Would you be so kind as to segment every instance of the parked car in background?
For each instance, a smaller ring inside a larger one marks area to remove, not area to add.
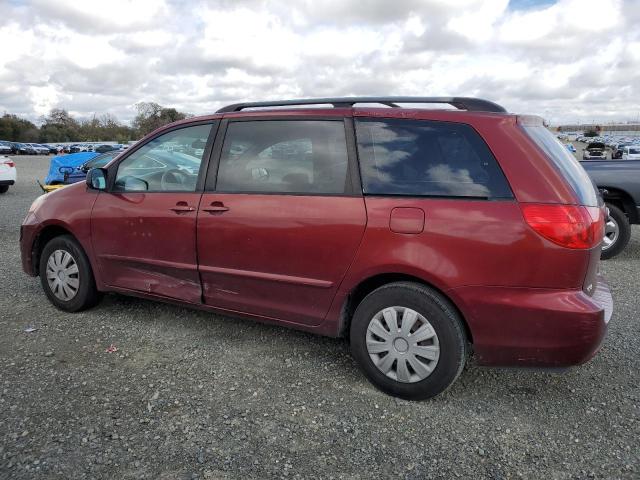
[[[15,142],[8,142],[12,150],[11,154],[12,153],[16,155],[20,154],[20,145],[22,144]]]
[[[587,146],[583,152],[583,160],[596,159],[606,159],[607,157],[606,151],[606,147],[604,143],[598,142],[590,142]]]
[[[383,98],[320,99],[231,105],[210,116],[193,118],[159,128],[102,168],[90,169],[86,180],[37,198],[20,228],[23,269],[30,275],[40,275],[43,291],[57,308],[71,312],[90,308],[100,300],[99,292],[112,291],[237,314],[331,336],[348,335],[354,357],[368,379],[384,392],[407,399],[425,399],[442,392],[458,378],[472,349],[479,364],[560,367],[584,363],[598,351],[612,313],[612,298],[604,280],[597,275],[604,224],[605,206],[584,169],[537,117],[507,114],[501,106],[477,98]],[[448,103],[464,111],[396,107],[411,103]],[[356,107],[375,102],[392,108]],[[329,108],[303,108],[308,105],[327,104]]]
[[[0,141],[0,154],[9,154],[13,153],[13,150],[11,146],[10,142],[2,141]]]
[[[624,147],[631,145],[631,142],[622,142],[615,144],[612,148],[612,159],[621,159]]]
[[[49,147],[44,145],[38,144],[31,144],[33,145],[36,152],[40,155],[49,155],[51,152]]]
[[[30,145],[32,144],[22,143],[16,143],[17,154],[22,155],[34,155],[36,154],[35,149]]]
[[[111,145],[105,144],[104,145],[100,145],[96,147],[95,147],[94,151],[100,153],[104,153],[109,152],[113,150],[117,150],[118,149],[115,145]]]
[[[568,151],[575,153],[576,151],[576,149],[574,145],[570,143],[569,143],[565,145]]]
[[[586,171],[600,190],[607,207],[607,214],[602,252],[602,259],[612,258],[622,252],[626,247],[629,241],[631,233],[630,224],[640,224],[640,160],[608,160],[604,161],[583,161],[582,165]]]
[[[49,149],[49,153],[52,154],[56,155],[61,152],[61,147],[58,145],[44,145]]]
[[[14,160],[7,156],[0,156],[0,194],[6,193],[11,185],[14,185],[17,175]]]
[[[624,147],[622,153],[622,159],[625,160],[640,160],[640,145],[638,146],[629,145]]]

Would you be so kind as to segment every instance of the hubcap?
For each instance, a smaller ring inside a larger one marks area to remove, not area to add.
[[[422,315],[414,310],[405,307],[395,306],[383,309],[372,318],[367,329],[366,346],[371,359],[378,369],[388,377],[394,380],[405,383],[414,383],[425,379],[432,373],[438,363],[440,351],[438,337],[430,322]]]
[[[619,226],[615,219],[611,216],[608,216],[605,225],[605,231],[603,241],[602,250],[606,250],[610,248],[617,240],[619,235]]]
[[[46,274],[49,287],[56,298],[64,301],[68,301],[74,298],[77,294],[80,283],[79,270],[75,260],[69,252],[62,250],[55,250],[49,257],[47,263]]]

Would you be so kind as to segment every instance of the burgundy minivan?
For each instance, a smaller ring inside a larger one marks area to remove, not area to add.
[[[382,391],[408,399],[424,399],[442,392],[456,380],[471,352],[481,365],[564,367],[588,361],[599,348],[612,312],[611,294],[597,273],[605,210],[595,188],[578,162],[535,117],[509,114],[496,103],[470,98],[363,97],[247,103],[228,106],[209,116],[189,119],[160,128],[114,159],[106,168],[90,170],[86,183],[74,184],[36,199],[21,229],[22,263],[28,275],[39,275],[48,298],[56,307],[72,313],[96,305],[102,292],[117,292],[231,313],[327,335],[348,337],[356,360],[369,380]],[[409,103],[448,103],[459,110],[405,108]]]

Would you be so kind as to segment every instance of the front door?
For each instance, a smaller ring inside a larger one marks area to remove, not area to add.
[[[97,256],[103,281],[110,286],[201,304],[201,287],[197,268],[196,245],[196,218],[201,195],[197,190],[202,160],[210,149],[208,141],[212,128],[210,123],[175,129],[160,135],[136,150],[110,169],[109,175],[116,175],[109,190],[99,194],[92,212],[91,228],[93,246]]]
[[[228,123],[220,157],[215,191],[203,193],[198,216],[198,255],[205,303],[220,308],[272,318],[287,322],[310,325],[321,323],[360,243],[366,223],[366,214],[362,195],[354,188],[353,173],[347,151],[344,119],[333,120],[270,120],[232,121]]]

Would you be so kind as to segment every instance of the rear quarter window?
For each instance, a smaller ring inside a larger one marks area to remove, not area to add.
[[[528,135],[553,163],[573,189],[577,196],[580,204],[588,206],[598,206],[598,195],[595,187],[592,181],[582,166],[578,161],[556,138],[547,128],[541,125],[522,125],[522,127]]]
[[[364,193],[372,195],[395,195],[474,198],[485,199],[512,199],[513,195],[506,179],[491,151],[476,131],[468,125],[449,122],[395,119],[357,119],[356,126],[358,148]]]

